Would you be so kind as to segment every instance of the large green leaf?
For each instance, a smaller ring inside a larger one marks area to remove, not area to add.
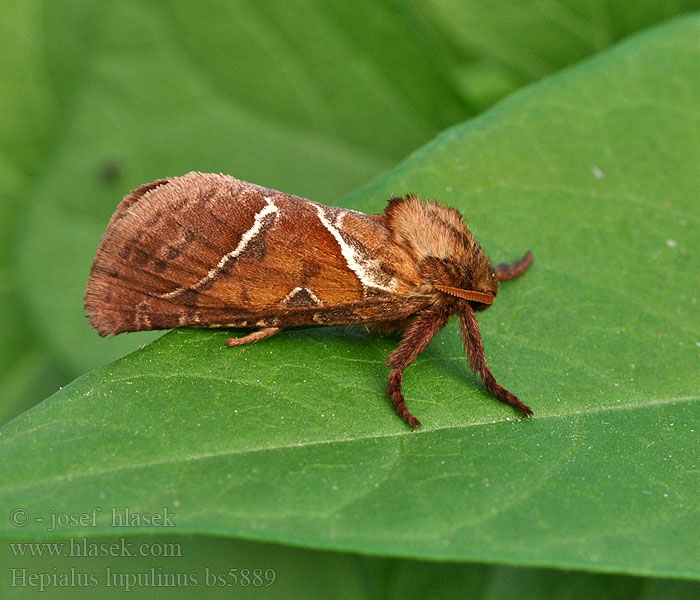
[[[143,512],[167,508],[176,514],[177,533],[199,532],[390,555],[564,567],[700,578],[700,514],[697,501],[699,460],[700,256],[697,249],[700,117],[699,17],[674,22],[518,94],[480,118],[453,129],[346,202],[357,208],[379,210],[389,194],[413,191],[463,208],[482,242],[496,260],[512,258],[531,247],[536,261],[528,275],[505,286],[496,303],[480,320],[488,357],[498,378],[535,408],[535,418],[524,422],[487,396],[467,370],[456,328],[447,327],[405,376],[408,403],[425,425],[419,433],[409,433],[383,397],[383,360],[396,342],[341,328],[297,330],[247,348],[224,348],[225,332],[174,331],[126,358],[83,377],[0,431],[0,513],[21,506],[31,518],[23,528],[2,521],[0,531],[7,536],[47,536],[46,524],[33,521],[51,511],[86,512],[97,506]],[[52,535],[116,534],[106,518],[93,527],[66,527]]]

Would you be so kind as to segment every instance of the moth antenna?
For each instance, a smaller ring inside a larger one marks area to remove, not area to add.
[[[464,303],[459,312],[463,342],[472,369],[480,376],[488,393],[503,402],[512,406],[521,412],[524,417],[530,417],[534,412],[512,393],[497,383],[486,362],[484,348],[476,316],[473,309],[468,303]]]
[[[494,294],[470,290],[465,290],[448,286],[439,285],[435,285],[435,288],[450,295],[472,301],[474,301],[489,305],[493,303],[495,298]]]

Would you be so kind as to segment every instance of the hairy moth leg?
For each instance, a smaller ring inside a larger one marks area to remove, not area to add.
[[[523,403],[512,393],[497,383],[486,362],[483,343],[475,313],[469,304],[465,302],[460,308],[459,312],[463,342],[471,367],[481,378],[488,393],[503,402],[512,406],[521,412],[523,416],[528,417],[532,415],[533,411]]]
[[[399,416],[403,418],[413,429],[421,425],[420,421],[410,413],[406,406],[404,397],[402,393],[402,373],[427,346],[436,333],[445,325],[447,319],[444,314],[429,310],[422,310],[412,319],[401,342],[394,352],[389,356],[386,365],[393,368],[388,380],[387,393]]]
[[[520,260],[513,263],[502,263],[495,267],[496,274],[499,281],[507,281],[518,277],[525,273],[532,263],[533,259],[530,250]]]
[[[269,328],[264,328],[239,338],[226,338],[226,344],[230,347],[253,343],[272,336],[279,332],[282,329],[278,327],[267,327]]]

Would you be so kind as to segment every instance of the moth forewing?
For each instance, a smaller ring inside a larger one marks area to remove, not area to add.
[[[141,186],[125,197],[111,219],[96,253],[87,286],[85,304],[91,324],[103,335],[142,330],[181,327],[246,327],[260,330],[242,338],[229,338],[229,346],[255,342],[290,326],[372,323],[392,323],[407,333],[394,355],[388,392],[399,414],[414,427],[419,423],[406,409],[401,390],[401,373],[451,316],[472,300],[478,310],[492,302],[498,287],[497,273],[467,229],[456,210],[409,196],[392,199],[382,215],[370,215],[325,205],[218,174],[192,173],[179,177],[163,179]],[[522,261],[513,268],[500,264],[498,275],[517,276],[529,266]],[[502,400],[514,404],[495,393],[485,378],[488,390]]]
[[[220,175],[192,173],[185,176],[142,186],[124,199],[98,249],[87,288],[86,305],[91,322],[103,335],[128,331],[180,327],[253,327],[276,318],[281,326],[321,323],[362,322],[385,319],[390,304],[406,298],[419,283],[417,267],[410,257],[391,241],[388,229],[376,218],[352,211],[327,206]],[[418,306],[413,300],[401,313],[408,314]]]

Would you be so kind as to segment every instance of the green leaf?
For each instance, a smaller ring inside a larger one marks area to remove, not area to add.
[[[177,534],[196,532],[389,555],[700,578],[700,516],[697,502],[700,406],[700,329],[697,183],[700,179],[700,104],[699,17],[688,17],[642,35],[597,58],[525,90],[479,118],[448,131],[391,172],[346,200],[348,205],[378,211],[389,194],[413,191],[461,207],[494,260],[511,259],[531,247],[536,263],[524,277],[505,285],[494,306],[480,318],[488,358],[497,378],[534,408],[536,417],[525,422],[486,395],[467,368],[455,326],[445,328],[405,375],[407,403],[425,424],[419,433],[409,433],[383,397],[386,371],[381,364],[396,342],[344,328],[291,330],[252,347],[225,349],[226,332],[174,331],[126,358],[82,377],[0,431],[0,513],[22,506],[31,518],[23,528],[0,522],[4,536],[45,536],[49,509],[77,513],[127,507],[136,514],[167,508],[176,515]],[[67,526],[52,535],[116,534],[108,519],[93,527]]]

